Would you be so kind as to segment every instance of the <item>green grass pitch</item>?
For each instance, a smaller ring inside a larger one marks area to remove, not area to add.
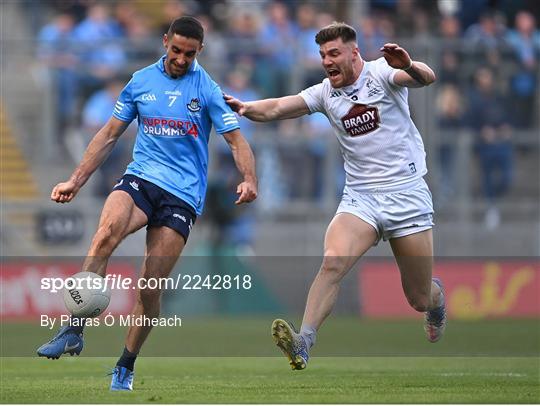
[[[111,378],[106,376],[106,367],[114,364],[115,358],[68,358],[52,362],[29,358],[3,358],[2,363],[2,403],[239,403],[538,403],[540,399],[538,360],[522,358],[416,358],[326,357],[314,358],[305,371],[290,371],[284,358],[143,358],[138,361],[133,393],[112,393],[107,389]]]
[[[136,364],[134,389],[133,393],[113,393],[109,392],[110,376],[105,376],[115,363],[122,346],[124,329],[91,328],[85,333],[86,346],[82,357],[64,357],[55,361],[38,358],[33,355],[35,348],[51,335],[51,331],[24,324],[3,324],[1,330],[0,399],[2,403],[229,403],[540,403],[540,325],[538,320],[500,320],[465,322],[452,321],[443,340],[436,344],[426,343],[420,321],[371,321],[337,317],[329,320],[322,331],[313,357],[305,371],[291,371],[286,360],[270,340],[268,319],[187,321],[179,330],[167,328],[154,330]]]

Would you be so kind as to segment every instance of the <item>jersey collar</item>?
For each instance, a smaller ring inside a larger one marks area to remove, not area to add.
[[[172,79],[167,73],[164,64],[165,58],[166,60],[166,55],[164,55],[158,60],[157,65],[159,70],[165,75],[169,78]],[[197,60],[195,59],[188,70],[186,74],[187,75],[188,74],[199,70],[199,65]],[[181,77],[177,78],[180,79]]]
[[[359,76],[353,84],[346,86],[342,87],[339,89],[352,96],[352,93],[357,93],[360,88],[360,85],[365,76],[367,69],[367,63],[368,62],[364,61],[364,64]]]

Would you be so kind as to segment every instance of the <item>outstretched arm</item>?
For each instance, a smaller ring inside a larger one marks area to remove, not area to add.
[[[389,66],[390,66],[396,69],[401,69],[401,71],[396,73],[394,77],[394,81],[396,85],[408,87],[420,87],[427,86],[434,82],[436,78],[432,69],[424,63],[416,61],[412,61],[407,51],[396,44],[391,43],[387,43],[380,49]]]
[[[112,116],[107,123],[99,130],[91,141],[86,149],[81,162],[74,171],[68,181],[57,184],[51,192],[51,200],[61,203],[67,203],[71,201],[97,168],[103,163],[113,148],[121,134],[123,133],[129,124],[129,122],[122,121]]]
[[[222,134],[231,149],[236,166],[243,177],[243,181],[238,186],[236,191],[239,196],[235,204],[249,203],[257,198],[257,189],[258,187],[255,166],[255,160],[251,149],[248,143],[238,129]]]
[[[240,115],[244,116],[253,121],[257,121],[262,122],[278,120],[296,118],[310,113],[309,109],[303,98],[298,95],[285,96],[285,97],[260,100],[247,102],[243,102],[230,95],[224,95],[225,102],[236,112]]]

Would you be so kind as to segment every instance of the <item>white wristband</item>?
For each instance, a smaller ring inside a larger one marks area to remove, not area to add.
[[[401,69],[405,71],[406,71],[411,69],[413,65],[413,63],[412,58],[408,67]]]
[[[411,58],[411,63],[405,68],[400,69],[406,71],[407,71],[412,68],[412,60]]]

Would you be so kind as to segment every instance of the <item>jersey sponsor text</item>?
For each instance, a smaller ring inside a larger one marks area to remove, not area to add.
[[[148,135],[163,136],[183,136],[190,135],[196,138],[198,137],[199,132],[196,124],[190,121],[184,120],[161,118],[143,117],[142,121],[143,125],[143,132]]]
[[[341,119],[344,128],[347,133],[352,136],[362,136],[379,128],[380,119],[377,107],[360,104],[355,105],[349,110],[348,114]]]

